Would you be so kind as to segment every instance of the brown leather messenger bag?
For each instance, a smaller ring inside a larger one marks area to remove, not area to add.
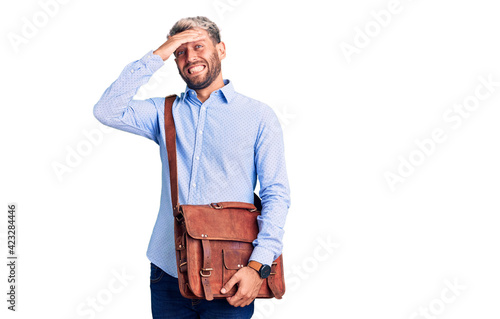
[[[224,298],[234,295],[237,290],[236,286],[224,295],[219,292],[226,282],[241,268],[247,265],[253,249],[252,242],[257,238],[258,230],[257,217],[260,213],[254,204],[242,202],[222,202],[203,205],[179,205],[176,152],[176,134],[172,108],[176,95],[166,96],[165,105],[165,135],[170,175],[171,195],[173,209],[178,279],[181,294],[187,298],[212,300],[216,298]],[[264,280],[257,298],[276,298],[281,299],[285,291],[282,255],[271,264],[271,275]]]

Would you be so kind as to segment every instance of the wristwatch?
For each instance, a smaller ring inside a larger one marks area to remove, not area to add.
[[[248,265],[247,266],[257,271],[262,279],[265,279],[270,275],[271,271],[271,267],[268,265],[264,265],[256,261],[252,260],[248,263]]]

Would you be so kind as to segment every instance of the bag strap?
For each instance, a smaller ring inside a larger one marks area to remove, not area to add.
[[[176,219],[180,221],[182,217],[180,210],[178,196],[177,166],[176,153],[176,133],[172,110],[173,104],[177,97],[176,95],[171,95],[166,97],[165,102],[164,118],[165,128],[165,136],[167,155],[169,166],[171,193],[171,197],[173,209],[173,214]],[[203,255],[203,267],[200,271],[201,281],[203,286],[205,297],[209,301],[214,299],[210,284],[210,279],[212,268],[210,243],[208,239],[202,239]]]
[[[177,166],[176,153],[176,134],[175,125],[173,117],[172,108],[173,104],[177,97],[177,95],[170,95],[165,98],[164,120],[165,128],[165,137],[167,153],[169,168],[170,177],[171,195],[171,199],[173,210],[173,214],[176,219],[180,214],[178,194]]]

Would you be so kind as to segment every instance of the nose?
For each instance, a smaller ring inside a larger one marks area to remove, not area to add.
[[[197,60],[197,56],[195,51],[190,49],[186,49],[185,55],[187,64],[188,63],[193,62]]]

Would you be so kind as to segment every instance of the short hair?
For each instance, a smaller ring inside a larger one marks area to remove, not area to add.
[[[176,22],[169,32],[167,39],[168,38],[178,33],[191,29],[195,28],[199,28],[203,29],[207,31],[214,44],[217,44],[221,42],[220,37],[220,31],[217,25],[206,17],[202,16],[192,17],[184,18]]]

